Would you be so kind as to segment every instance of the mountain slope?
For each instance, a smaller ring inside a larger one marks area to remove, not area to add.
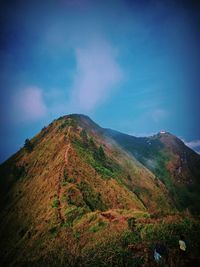
[[[170,193],[171,197],[176,204],[177,208],[182,209],[188,208],[195,213],[200,213],[200,208],[198,204],[200,200],[199,191],[200,193],[200,156],[188,147],[179,139],[169,133],[164,132],[150,137],[134,137],[111,130],[105,129],[105,135],[111,137],[124,149],[130,153],[136,158],[145,166],[155,174],[166,186]]]
[[[106,130],[97,125],[87,117],[82,115],[68,115],[53,121],[48,127],[44,127],[34,138],[25,142],[25,146],[18,152],[0,166],[0,203],[1,207],[0,218],[0,232],[1,248],[0,257],[5,266],[80,266],[79,259],[86,260],[91,258],[88,253],[98,248],[100,244],[106,244],[112,241],[121,242],[120,247],[123,243],[121,239],[126,231],[134,228],[135,220],[148,220],[151,215],[157,213],[168,214],[176,211],[175,203],[168,190],[162,181],[155,177],[151,170],[146,167],[133,156],[128,149],[124,150],[121,143],[112,136],[106,134]],[[144,235],[137,233],[138,238]],[[125,253],[129,253],[127,247]]]

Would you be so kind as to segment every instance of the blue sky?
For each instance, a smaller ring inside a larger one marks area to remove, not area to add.
[[[140,1],[116,0],[98,1],[92,0],[22,1],[1,1],[0,67],[1,133],[0,149],[1,149],[0,161],[4,160],[23,145],[25,138],[34,136],[42,127],[61,115],[72,113],[85,113],[102,126],[112,128],[127,133],[139,136],[150,135],[164,129],[185,140],[192,148],[200,151],[200,129],[199,122],[200,107],[199,103],[200,97],[199,85],[200,81],[200,6],[194,1],[165,1],[158,0]]]

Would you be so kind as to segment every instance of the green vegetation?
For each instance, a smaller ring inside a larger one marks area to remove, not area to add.
[[[106,156],[104,150],[102,146],[99,146],[99,148],[94,150],[94,152],[93,156],[96,161],[101,162],[105,164],[106,158]]]
[[[180,211],[182,211],[186,209],[187,207],[193,214],[197,214],[197,216],[200,212],[200,208],[199,201],[200,201],[199,194],[200,189],[197,184],[194,189],[194,186],[190,186],[188,187],[184,185],[180,185],[175,188],[175,192],[174,194],[177,200],[177,206],[178,206]]]
[[[70,126],[74,127],[72,128],[77,128],[78,127],[78,123],[76,119],[77,118],[71,118],[70,121]]]
[[[142,224],[143,223],[137,223],[134,228],[134,231],[130,231],[126,232],[123,238],[126,244],[140,243],[144,243],[150,247],[157,242],[162,241],[166,243],[169,248],[174,248],[178,247],[178,241],[181,234],[184,234],[188,243],[190,247],[189,250],[193,250],[197,252],[198,246],[198,238],[200,234],[200,226],[199,222],[192,219],[187,218],[185,219],[180,219],[180,221],[170,222],[163,220],[162,222]]]
[[[80,219],[87,211],[88,213],[88,210],[82,207],[72,206],[71,206],[65,210],[65,214],[67,221],[65,224],[67,226],[72,227],[74,223]]]
[[[144,242],[150,241],[151,246],[154,242],[158,241],[162,241],[166,243],[168,247],[173,249],[174,248],[178,247],[178,241],[181,234],[185,234],[184,235],[188,244],[188,252],[193,253],[196,255],[198,254],[198,238],[200,234],[200,227],[199,222],[186,218],[179,222],[173,222],[169,223],[164,221],[162,223],[158,224],[154,224],[138,225],[137,230],[138,233],[140,233],[140,241]]]
[[[41,131],[41,138],[45,137],[48,131],[47,127],[45,126],[44,126]]]
[[[153,257],[153,250],[155,243],[161,241],[166,244],[169,249],[170,260],[174,263],[168,266],[182,266],[176,262],[177,257],[179,235],[183,234],[186,239],[189,257],[199,257],[199,244],[200,226],[199,222],[190,216],[188,210],[186,219],[183,212],[178,213],[175,206],[167,203],[168,199],[177,203],[182,210],[186,207],[195,212],[199,210],[199,198],[198,193],[200,189],[195,174],[190,179],[186,180],[186,174],[190,172],[189,157],[186,173],[181,173],[178,177],[183,178],[185,184],[178,181],[173,173],[176,163],[173,158],[178,161],[180,156],[177,152],[171,155],[173,147],[168,150],[160,144],[160,141],[148,138],[138,141],[135,149],[132,141],[133,155],[139,148],[138,157],[157,175],[154,181],[154,175],[143,166],[124,152],[107,143],[100,131],[94,129],[84,120],[77,125],[78,119],[72,119],[68,116],[61,118],[31,140],[27,140],[23,149],[3,164],[0,169],[2,198],[2,226],[5,230],[0,238],[3,243],[1,257],[9,263],[5,266],[73,266],[118,266],[154,266]],[[69,140],[73,146],[69,154],[70,159],[67,166],[64,158]],[[81,130],[85,126],[92,131]],[[168,189],[158,180],[163,181]],[[34,153],[26,153],[32,151],[34,144]],[[196,158],[196,169],[199,165]],[[171,213],[173,207],[176,212]],[[148,265],[147,258],[151,261]]]
[[[63,173],[63,184],[66,185],[68,183],[74,183],[75,181],[76,180],[72,177],[70,177],[69,178],[68,173],[66,168],[64,168]]]
[[[68,182],[67,181],[63,181],[62,184],[62,186],[64,186],[68,185]]]
[[[92,266],[96,267],[103,266],[110,266],[108,267],[115,266],[121,267],[124,266],[136,266],[140,267],[143,262],[143,260],[141,256],[134,255],[128,247],[124,247],[122,244],[121,237],[120,235],[113,235],[113,237],[108,237],[106,241],[107,242],[98,242],[95,246],[91,247],[87,247],[83,249],[83,253],[82,258],[83,266]]]
[[[190,150],[177,138],[168,133],[164,135],[159,134],[148,138],[138,138],[113,131],[107,130],[107,135],[111,137],[125,149],[131,153],[134,157],[156,175],[155,184],[160,187],[159,179],[163,182],[169,192],[171,202],[180,212],[187,208],[194,214],[199,214],[200,208],[198,204],[200,200],[199,195],[200,185],[198,179],[200,171],[199,170],[199,160],[195,153]],[[177,160],[180,159],[182,162],[184,157],[182,172],[178,174],[176,169],[179,164]],[[134,192],[139,196],[141,193]],[[193,182],[195,186],[193,188]]]
[[[199,258],[199,244],[200,226],[199,222],[191,218],[177,220],[177,217],[175,222],[171,222],[166,219],[161,222],[151,223],[136,223],[134,231],[126,229],[120,232],[113,229],[110,233],[106,235],[107,223],[101,220],[90,226],[86,236],[91,235],[96,236],[96,238],[90,238],[90,242],[79,249],[79,245],[83,237],[81,230],[69,229],[73,237],[73,242],[77,242],[72,248],[76,248],[75,253],[65,249],[64,254],[61,247],[58,251],[56,248],[52,251],[33,262],[27,263],[23,266],[50,266],[54,267],[59,266],[78,266],[111,267],[115,266],[122,267],[126,266],[129,267],[155,266],[155,262],[153,258],[153,253],[156,242],[162,242],[168,247],[168,258],[166,264],[161,265],[164,267],[171,266],[182,266],[180,257],[178,251],[179,246],[178,242],[180,234],[184,234],[186,239],[188,258]],[[78,225],[82,218],[87,217],[84,213],[83,209],[72,206],[66,210],[66,216],[68,223],[62,227],[66,227]],[[58,228],[54,227],[49,230],[51,236],[55,236]],[[99,240],[97,237],[104,236],[104,238]],[[52,256],[54,252],[56,257]]]
[[[128,219],[128,226],[133,232],[135,230],[136,224],[136,219],[133,217],[132,217]]]
[[[63,180],[66,181],[68,177],[66,168],[64,168],[63,173]]]
[[[70,177],[67,179],[68,184],[69,183],[75,183],[76,180],[74,179],[76,178]]]
[[[79,189],[82,193],[83,199],[84,201],[91,211],[99,210],[103,211],[107,208],[105,203],[102,201],[100,193],[95,192],[88,183],[82,181],[77,185]]]
[[[135,186],[134,191],[134,192],[138,197],[139,198],[141,197],[139,196],[145,195],[149,195],[150,194],[148,190],[147,189],[143,187]]]
[[[97,220],[98,216],[98,211],[94,211],[96,212],[89,212],[84,215],[79,221],[77,225],[88,225]]]
[[[105,228],[107,224],[105,221],[99,220],[101,221],[99,221],[94,225],[92,225],[89,229],[89,231],[95,233],[99,231],[100,231],[100,230]]]
[[[107,168],[103,167],[104,166],[99,166],[99,164],[95,162],[93,162],[92,166],[94,167],[97,172],[103,176],[103,178],[108,179],[112,177],[114,178],[115,176],[112,171]]]
[[[173,185],[170,172],[167,170],[166,165],[169,160],[170,160],[170,157],[166,152],[160,151],[155,155],[155,157],[154,161],[156,162],[157,166],[155,169],[156,170],[153,170],[156,176],[157,177],[165,184],[168,190],[172,191],[173,189]]]
[[[106,156],[104,150],[102,146],[97,146],[92,138],[88,139],[88,136],[87,139],[87,144],[86,146],[82,139],[75,139],[73,140],[73,144],[78,152],[82,158],[84,158],[86,162],[92,166],[104,179],[114,178],[119,175],[120,171],[121,171],[120,167],[107,157]],[[85,132],[85,130],[83,135],[87,134]]]
[[[179,237],[181,233],[185,235],[188,248],[188,254],[192,257],[198,257],[199,245],[198,240],[200,232],[200,227],[199,222],[195,221],[191,219],[184,219],[179,222],[164,222],[153,224],[141,224],[137,223],[135,226],[134,231],[130,230],[127,230],[121,233],[118,237],[108,240],[102,244],[98,244],[94,247],[89,249],[85,249],[83,259],[87,262],[94,266],[140,266],[143,264],[149,264],[149,260],[153,262],[152,258],[154,247],[157,242],[164,242],[169,250],[170,261],[174,262],[175,266],[179,266],[179,255],[177,255],[178,243]],[[89,260],[89,256],[91,257]]]
[[[62,130],[69,127],[70,126],[74,127],[75,128],[77,127],[77,123],[75,119],[69,118],[67,119],[62,117],[58,119],[58,121],[62,121],[61,122],[59,126],[59,130]]]
[[[92,151],[93,151],[97,148],[96,147],[95,143],[92,137],[90,137],[89,140],[89,145]]]
[[[128,229],[129,230],[125,230],[121,235],[120,238],[120,242],[123,247],[128,247],[130,245],[138,243],[141,241],[140,235],[139,231],[134,231],[134,234],[132,230]]]
[[[68,204],[72,205],[81,206],[85,206],[85,203],[84,203],[82,195],[79,190],[76,186],[73,186],[69,187],[66,191],[66,197],[65,197]]]
[[[159,139],[158,139],[154,137],[149,138],[143,137],[136,137],[120,133],[113,132],[109,130],[107,132],[108,136],[112,137],[118,143],[126,150],[128,151],[141,162],[145,164],[145,159],[149,159],[154,158],[155,154],[163,148],[164,148],[164,146]]]
[[[59,205],[59,201],[57,196],[55,196],[53,201],[52,206],[53,208],[57,208]]]
[[[58,228],[56,226],[52,226],[49,230],[49,232],[53,237],[56,236],[57,232],[58,232]]]
[[[83,145],[86,147],[88,147],[89,143],[88,137],[85,129],[83,129],[80,134],[81,140],[82,138]]]
[[[31,141],[27,138],[25,141],[24,146],[24,147],[26,150],[26,151],[30,152],[29,153],[33,151],[33,145]]]

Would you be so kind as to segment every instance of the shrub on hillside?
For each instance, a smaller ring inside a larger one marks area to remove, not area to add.
[[[74,186],[70,187],[66,190],[66,201],[69,202],[67,203],[71,205],[82,206],[82,208],[85,204],[83,200],[83,198],[79,190],[79,189]]]
[[[94,233],[97,232],[106,227],[107,223],[104,221],[101,220],[99,221],[94,225],[92,225],[89,229],[89,231]]]
[[[95,150],[93,155],[95,160],[102,162],[104,162],[106,160],[106,156],[104,150],[102,146],[99,146],[99,148]]]
[[[94,151],[96,149],[96,145],[93,138],[91,136],[89,139],[89,145],[92,151]]]
[[[132,218],[129,218],[127,222],[128,222],[128,226],[131,231],[134,231],[136,227],[136,219],[134,217],[130,217]]]
[[[65,214],[67,221],[66,225],[71,227],[72,225],[73,227],[74,222],[79,220],[87,211],[88,213],[87,209],[86,209],[82,207],[72,206],[70,207],[65,210]]]
[[[66,182],[68,177],[66,168],[64,168],[63,173],[63,178],[64,182]]]
[[[31,152],[33,149],[33,145],[31,141],[27,138],[25,141],[24,146],[25,149],[29,152]]]
[[[80,134],[81,140],[82,138],[83,145],[86,147],[88,147],[89,143],[88,141],[88,137],[85,129],[83,129]]]
[[[53,201],[52,206],[53,208],[57,208],[59,205],[59,200],[57,196],[55,196]]]
[[[82,181],[82,182],[78,184],[78,187],[82,193],[83,199],[86,204],[90,209],[92,211],[99,210],[103,211],[106,210],[106,204],[102,201],[100,193],[95,192],[88,183]]]

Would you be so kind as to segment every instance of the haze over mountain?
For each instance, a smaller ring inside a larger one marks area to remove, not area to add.
[[[198,203],[200,188],[200,156],[195,152],[184,144],[182,141],[172,134],[162,131],[156,135],[149,137],[135,137],[117,132],[112,130],[106,130],[106,135],[111,137],[124,149],[129,152],[140,162],[155,174],[166,186],[171,193],[175,201],[177,200],[177,204],[184,207],[187,206],[191,209],[200,211],[200,208]]]
[[[145,138],[138,138],[114,131],[102,128],[85,115],[74,114],[61,117],[42,129],[32,140],[26,140],[24,147],[0,166],[0,205],[1,209],[0,219],[1,258],[6,266],[78,266],[99,266],[103,259],[97,250],[104,244],[120,241],[119,247],[125,242],[124,235],[128,231],[135,231],[135,220],[139,220],[137,225],[155,222],[153,216],[159,218],[155,225],[162,219],[168,223],[167,216],[171,216],[170,223],[177,223],[185,225],[184,218],[185,211],[192,220],[192,215],[200,212],[198,204],[200,199],[200,177],[199,172],[200,156],[184,145],[182,141],[168,133],[160,133],[154,136]],[[118,266],[124,266],[124,261],[128,261],[128,257],[133,258],[127,245],[123,245],[122,253],[117,256],[116,252],[112,252],[115,256],[107,266],[113,266],[113,259],[117,262]],[[139,242],[143,242],[140,238],[145,238],[145,230],[137,227],[144,233],[137,237]],[[176,228],[172,228],[169,236],[176,234]],[[197,222],[190,222],[190,230],[192,234],[193,226]],[[111,249],[114,249],[117,243],[112,243]],[[91,258],[92,249],[95,256]],[[106,260],[111,260],[110,255]]]

